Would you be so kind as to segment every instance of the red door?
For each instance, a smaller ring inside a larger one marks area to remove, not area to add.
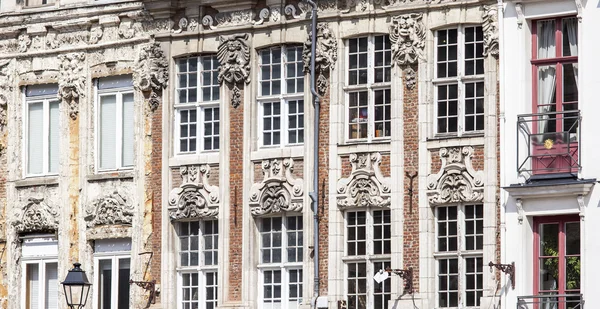
[[[551,217],[537,217],[534,221],[534,290],[536,295],[553,295],[547,298],[541,298],[535,308],[544,309],[568,309],[579,308],[579,298],[576,296],[580,294],[581,256],[580,245],[580,216],[553,216]]]

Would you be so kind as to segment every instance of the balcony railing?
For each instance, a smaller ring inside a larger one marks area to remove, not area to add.
[[[562,295],[545,295],[525,296],[521,296],[517,297],[517,309],[584,309],[584,300],[582,294],[564,294]]]
[[[576,174],[581,167],[581,163],[579,150],[581,145],[580,132],[581,115],[577,109],[573,111],[540,113],[534,114],[519,115],[517,125],[517,169],[519,173],[525,173],[532,175],[565,173]]]

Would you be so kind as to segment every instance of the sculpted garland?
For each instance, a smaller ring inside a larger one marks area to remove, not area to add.
[[[290,158],[281,161],[280,159],[266,160],[262,161],[262,170],[264,178],[260,183],[253,184],[250,190],[250,210],[253,216],[260,216],[273,213],[286,212],[302,212],[303,208],[303,180],[293,177],[293,171],[294,161]]]
[[[431,205],[462,202],[479,202],[483,200],[484,183],[483,182],[483,171],[475,171],[472,165],[471,159],[474,153],[473,147],[468,146],[460,148],[440,148],[439,153],[442,163],[440,170],[436,174],[432,174],[427,177],[427,194]]]
[[[194,166],[182,166],[180,172],[183,181],[181,185],[170,192],[168,210],[171,220],[193,219],[204,218],[217,218],[219,210],[219,188],[209,184],[208,180],[210,176],[210,165]]]
[[[381,153],[359,153],[350,155],[349,160],[352,167],[351,173],[349,177],[340,179],[337,184],[337,206],[342,209],[360,207],[389,207],[391,203],[391,190],[389,177],[384,177],[380,170],[380,166],[382,159]]]
[[[220,64],[218,78],[218,82],[222,84],[224,82],[232,87],[231,105],[236,109],[241,103],[241,92],[237,85],[245,83],[248,84],[250,81],[250,69],[249,65],[250,55],[250,51],[247,42],[248,34],[236,34],[228,36],[219,36],[220,45],[218,46],[217,58]]]

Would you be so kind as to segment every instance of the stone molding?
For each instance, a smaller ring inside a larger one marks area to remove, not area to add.
[[[0,61],[0,130],[3,130],[6,126],[8,122],[7,116],[8,98],[13,90],[13,85],[14,81],[13,74],[13,67],[11,64],[13,60],[10,59]]]
[[[389,28],[391,45],[392,58],[392,62],[402,67],[409,65],[417,65],[419,60],[423,60],[425,59],[423,51],[425,46],[426,34],[425,26],[422,21],[423,15],[422,13],[410,13],[393,17]]]
[[[499,44],[498,21],[498,14],[496,5],[483,5],[482,27],[484,38],[484,46],[483,55],[486,57],[490,55],[498,59],[499,53]]]
[[[205,15],[202,19],[202,24],[206,27],[212,30],[216,29],[218,27],[230,27],[246,25],[250,25],[254,23],[255,13],[254,9],[242,9],[244,10],[239,10],[224,12],[220,12],[213,15]]]
[[[167,86],[168,78],[168,62],[159,43],[149,43],[142,46],[135,63],[134,76],[134,87],[148,95],[148,102],[150,109],[152,112],[156,110],[160,104],[160,98],[162,95],[162,90]]]
[[[250,190],[250,210],[253,217],[283,212],[303,212],[303,179],[293,177],[293,169],[294,161],[290,158],[281,160],[280,159],[262,160],[262,170],[264,178],[260,183],[254,183]]]
[[[327,23],[317,23],[317,32],[315,64],[315,70],[317,74],[316,87],[319,94],[324,95],[329,85],[329,82],[327,77],[330,71],[334,69],[338,54],[337,53],[338,50],[337,41],[332,31]],[[310,72],[312,39],[311,41],[312,31],[311,30],[305,43],[304,42],[303,52],[304,72]]]
[[[111,193],[99,197],[95,200],[87,207],[86,212],[85,220],[88,228],[103,225],[131,225],[134,213],[134,209],[128,196],[128,194],[116,190]]]
[[[55,207],[51,206],[44,202],[44,198],[36,198],[30,197],[26,204],[20,212],[18,210],[12,223],[12,225],[17,233],[48,232],[54,232],[58,231],[58,213]]]
[[[340,209],[344,209],[360,207],[390,207],[391,203],[391,198],[390,177],[384,177],[380,170],[380,165],[382,160],[382,156],[378,151],[373,153],[360,153],[350,154],[349,159],[352,169],[351,173],[349,177],[338,180],[337,187],[337,205]]]
[[[218,78],[219,83],[225,83],[232,86],[231,104],[236,109],[241,103],[241,96],[238,84],[248,84],[250,81],[250,67],[249,63],[250,59],[250,51],[247,40],[248,38],[248,34],[236,34],[228,36],[219,36],[219,45],[217,54],[217,58],[220,64]]]
[[[211,218],[217,218],[219,211],[219,188],[216,186],[209,185],[208,179],[210,176],[210,165],[189,165],[191,166],[181,166],[180,171],[183,181],[181,185],[170,191],[168,211],[171,221],[188,219]]]
[[[70,117],[74,120],[77,119],[79,98],[84,96],[85,92],[85,85],[86,77],[83,73],[83,68],[86,57],[85,53],[71,53],[58,56],[60,62],[59,67],[58,98],[64,101],[68,104]]]
[[[442,163],[440,170],[435,174],[428,175],[427,180],[427,193],[430,205],[437,205],[449,203],[468,202],[481,202],[483,198],[484,185],[483,180],[484,175],[483,171],[475,171],[472,166],[471,159],[475,150],[470,146],[465,147],[447,148],[440,148],[439,153]]]

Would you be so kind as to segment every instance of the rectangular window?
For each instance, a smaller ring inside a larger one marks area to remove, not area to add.
[[[25,119],[25,147],[26,159],[25,164],[26,176],[35,176],[53,174],[58,174],[59,165],[60,123],[60,106],[59,102],[56,98],[58,87],[54,84],[50,85],[44,85],[28,86],[25,91],[26,96]]]
[[[96,308],[101,309],[128,309],[130,296],[130,263],[131,239],[113,239],[109,240],[96,240],[94,246],[94,261],[96,270],[94,284]]]
[[[58,250],[57,241],[53,236],[46,237],[26,238],[23,243],[22,252],[22,279],[24,294],[22,308],[31,309],[58,309],[58,291],[59,287],[57,254]]]
[[[196,308],[213,309],[217,307],[217,291],[218,284],[217,280],[218,274],[218,220],[206,220],[202,221],[179,222],[179,243],[180,241],[179,254],[180,258],[178,270],[180,280],[179,287],[179,309],[192,309]]]
[[[206,151],[215,151],[220,149],[220,107],[220,87],[217,79],[218,75],[219,63],[215,54],[177,59],[177,101],[175,105],[176,116],[176,133],[175,151],[179,154],[191,154]]]
[[[298,308],[302,301],[303,272],[302,268],[303,254],[303,222],[301,216],[285,216],[259,219],[260,245],[260,263],[258,267],[261,272],[262,284],[262,290],[259,295],[261,299],[262,308],[274,308],[283,309]]]
[[[477,308],[480,304],[480,299],[483,293],[483,205],[461,205],[459,206],[441,206],[436,208],[436,251],[435,256],[437,263],[437,280],[438,308]]]
[[[302,47],[296,46],[284,46],[266,49],[259,51],[260,72],[259,77],[260,85],[258,101],[260,106],[261,114],[259,123],[260,145],[265,146],[281,146],[302,144],[304,140],[304,102],[303,98],[304,84],[304,78],[302,56]]]
[[[97,79],[97,83],[98,94],[97,98],[98,106],[98,162],[99,170],[112,170],[132,167],[134,163],[134,96],[132,86],[132,79],[130,75],[124,75]]]
[[[52,4],[56,2],[53,0],[27,0],[26,5],[27,6],[41,6],[49,4]]]
[[[481,26],[462,26],[454,29],[440,30],[436,32],[436,46],[435,50],[436,72],[434,83],[436,89],[435,93],[436,129],[437,134],[460,136],[464,134],[481,132],[484,128],[484,67],[483,44],[483,32]]]
[[[348,39],[348,66],[346,92],[347,108],[348,140],[371,140],[391,137],[391,96],[390,92],[391,72],[391,44],[388,35],[382,35]]]
[[[362,210],[360,211],[349,211],[345,212],[346,235],[346,253],[343,259],[346,264],[346,292],[348,303],[348,308],[358,309],[375,308],[390,308],[388,303],[391,299],[391,284],[389,280],[378,283],[372,278],[376,273],[390,267],[391,255],[391,210]]]

